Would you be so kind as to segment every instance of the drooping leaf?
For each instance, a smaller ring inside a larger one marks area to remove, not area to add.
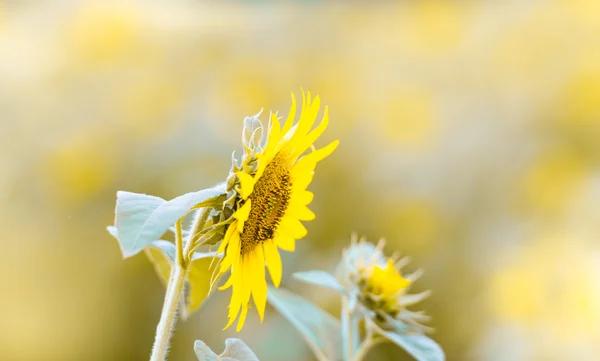
[[[153,196],[128,192],[120,191],[117,194],[117,200],[115,212],[115,227],[118,240],[124,257],[126,258],[135,255],[151,242],[158,239],[163,234],[161,233],[144,243],[140,242],[140,229],[142,229],[155,210],[160,206],[166,203],[164,199]]]
[[[217,354],[210,349],[203,341],[197,340],[196,340],[194,344],[194,350],[197,357],[199,361],[218,361],[219,359]]]
[[[308,343],[315,354],[320,361],[336,361],[341,359],[341,353],[342,347],[340,321],[310,302],[299,296],[287,290],[280,288],[269,287],[268,294],[268,299],[271,305],[279,311],[302,335]]]
[[[114,237],[118,242],[119,240],[118,231],[116,227],[114,226],[107,226],[107,230],[112,237]]]
[[[170,277],[171,270],[173,259],[166,255],[162,249],[158,248],[151,247],[147,247],[144,251],[150,261],[153,265],[156,272],[160,279],[162,284],[166,287],[168,284]]]
[[[158,239],[178,220],[183,217],[193,208],[214,206],[223,201],[224,189],[220,186],[214,188],[188,193],[173,199],[168,202],[158,197],[121,191],[117,192],[117,200],[115,212],[115,225],[118,230],[118,238],[125,259],[138,253],[152,242]]]
[[[378,332],[379,333],[402,348],[417,360],[420,361],[444,361],[445,357],[444,353],[440,346],[433,340],[422,334],[415,334],[387,331],[379,329]]]
[[[158,240],[151,242],[150,246],[153,248],[159,249],[160,250],[169,258],[171,262],[175,262],[174,261],[176,257],[176,247],[174,243],[172,242],[167,241],[163,240]]]
[[[339,283],[335,277],[328,273],[324,271],[316,270],[310,270],[312,271],[297,272],[292,275],[297,279],[301,281],[323,287],[329,288],[339,292],[346,293],[345,288]]]
[[[258,357],[254,353],[242,340],[233,338],[226,339],[226,346],[224,351],[219,356],[214,352],[203,342],[199,340],[195,341],[194,348],[196,355],[199,361],[259,361]]]
[[[238,361],[259,361],[258,357],[254,353],[242,340],[234,338],[228,338],[226,341],[226,347],[223,353],[218,356],[222,360],[226,359],[230,359]]]

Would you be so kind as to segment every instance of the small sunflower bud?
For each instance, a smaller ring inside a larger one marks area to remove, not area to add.
[[[362,239],[358,243],[353,235],[352,246],[345,251],[337,270],[337,278],[350,292],[364,308],[378,326],[385,329],[390,329],[394,327],[393,322],[401,322],[417,331],[422,332],[429,329],[418,322],[425,322],[428,318],[421,313],[409,311],[406,307],[420,301],[428,296],[428,291],[415,295],[406,294],[412,283],[420,273],[418,271],[406,277],[401,274],[400,268],[408,262],[408,258],[403,258],[396,265],[392,258],[387,258],[382,251],[384,244],[383,239],[377,246]]]

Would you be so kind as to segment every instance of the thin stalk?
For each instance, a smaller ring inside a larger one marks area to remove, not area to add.
[[[353,360],[354,361],[360,361],[364,360],[365,357],[370,349],[378,343],[380,343],[382,339],[372,338],[374,337],[370,337],[366,339],[365,339],[360,346]]]
[[[356,353],[360,343],[360,335],[359,318],[358,313],[353,311],[355,310],[350,309],[350,325],[352,345],[352,353]]]
[[[182,235],[181,219],[175,225],[176,232],[175,236],[176,252],[176,261],[173,266],[165,297],[165,299],[160,319],[158,324],[150,361],[164,361],[168,352],[170,338],[175,324],[177,310],[185,281],[185,277],[189,263],[186,259],[193,245],[192,238],[197,231],[204,227],[209,213],[204,208],[196,213],[196,216],[184,246]]]
[[[343,359],[346,361],[352,360],[354,347],[353,344],[353,337],[352,322],[350,322],[351,316],[349,306],[349,301],[347,297],[343,296],[342,297],[341,325],[342,331],[343,355]]]
[[[366,335],[364,341],[360,345],[354,357],[353,361],[362,361],[365,357],[370,349],[377,344],[383,341],[385,339],[379,336],[373,332],[374,328],[372,323],[369,319],[365,319],[365,323]]]

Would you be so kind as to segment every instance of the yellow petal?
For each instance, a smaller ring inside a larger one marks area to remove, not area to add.
[[[282,273],[282,264],[280,255],[276,245],[273,240],[269,240],[263,243],[265,260],[273,283],[275,287],[279,287],[281,281]]]
[[[302,191],[297,191],[293,193],[290,199],[290,207],[298,205],[303,205],[305,206],[311,203],[315,195],[311,192],[306,190],[300,190]]]
[[[242,270],[242,264],[237,263],[232,266],[231,273],[231,279],[233,284],[232,287],[232,297],[230,303],[230,308],[233,304],[238,308],[234,310],[230,309],[230,314],[235,311],[236,316],[239,309],[239,305],[241,305],[241,297],[243,285],[243,278],[244,276]]]
[[[291,93],[292,103],[288,116],[284,125],[281,132],[282,134],[286,134],[292,127],[295,117],[297,104],[296,106],[296,101],[294,93],[293,92]]]
[[[281,131],[281,126],[278,118],[276,114],[275,113],[271,113],[271,123],[269,129],[268,142],[268,146],[273,146],[273,147],[279,143],[282,134]]]
[[[232,272],[230,278],[233,279],[233,283],[232,294],[229,306],[228,317],[228,322],[224,329],[226,329],[230,327],[238,316],[240,308],[242,305],[240,297],[242,284],[242,275],[239,271],[239,265],[236,265],[236,267],[232,268]]]
[[[247,303],[242,305],[242,311],[237,324],[236,331],[236,332],[240,332],[244,325],[248,310],[248,306]]]
[[[242,310],[237,326],[236,330],[239,332],[244,325],[248,309],[248,304],[250,299],[251,291],[251,266],[249,254],[245,254],[240,257],[241,268],[239,269],[241,272],[239,284],[241,286],[240,299]]]
[[[299,140],[291,156],[294,160],[295,159],[304,153],[322,134],[327,127],[329,123],[328,107],[325,107],[325,110],[323,119],[319,125],[302,139]]]
[[[252,294],[261,322],[263,321],[267,295],[267,286],[265,277],[265,261],[262,247],[256,247],[254,251],[250,253],[254,257],[251,257],[251,266],[252,270],[251,272]]]
[[[221,273],[225,273],[231,266],[233,262],[233,255],[231,254],[232,255],[227,255],[224,257],[223,258],[219,265],[219,272]]]
[[[239,234],[236,230],[236,220],[228,227],[224,241],[227,240],[227,247],[225,255],[220,263],[220,272],[223,273],[227,271],[232,265],[237,263],[238,256],[240,252],[240,243]]]
[[[339,140],[335,140],[327,145],[315,151],[308,155],[309,156],[313,156],[317,162],[321,161],[322,160],[328,156],[336,149],[339,144]]]
[[[275,238],[275,241],[278,247],[286,251],[293,252],[295,251],[295,239],[287,235],[281,234]]]
[[[238,224],[237,227],[239,233],[243,232],[244,223],[248,218],[251,208],[251,201],[252,200],[248,199],[241,208],[237,210],[233,217],[238,220]]]
[[[230,317],[228,318],[228,322],[224,328],[222,329],[225,330],[231,326],[237,317],[237,314],[240,312],[238,311],[234,317]]]
[[[250,175],[249,174],[242,171],[235,172],[240,182],[242,197],[245,201],[252,192],[255,184],[255,179]]]
[[[217,253],[223,254],[225,251],[226,246],[227,246],[232,235],[235,230],[237,221],[236,222],[235,219],[229,227],[226,233],[217,250]]]
[[[310,173],[304,175],[298,176],[293,180],[292,185],[293,191],[296,192],[304,191],[312,181],[314,177],[314,172],[310,172]]]
[[[291,217],[284,217],[281,221],[278,228],[280,232],[289,236],[295,239],[300,239],[304,237],[308,233],[306,229],[298,219]]]
[[[240,233],[236,232],[234,232],[231,238],[230,243],[228,247],[228,255],[229,257],[230,255],[232,264],[235,265],[239,264],[239,259],[241,250]]]
[[[308,98],[305,105],[303,107],[301,116],[298,122],[298,127],[294,134],[294,142],[300,142],[302,137],[303,137],[309,132],[313,125],[316,119],[320,106],[320,100],[319,96],[316,96],[313,103],[311,105],[310,96],[310,92],[308,92]]]
[[[315,219],[316,217],[314,213],[307,207],[303,205],[290,205],[286,211],[286,215],[292,217],[296,218],[299,220],[306,221],[310,221]]]
[[[245,254],[240,257],[241,271],[241,278],[240,282],[242,286],[241,293],[241,300],[242,304],[248,304],[250,299],[251,291],[251,277],[250,279],[251,271],[251,266],[249,254]]]
[[[217,288],[220,290],[224,290],[232,286],[233,284],[233,277],[231,274],[229,278],[226,282],[226,283],[219,287]]]
[[[314,171],[317,163],[314,158],[312,158],[305,156],[296,162],[292,167],[290,171],[293,181],[300,177],[308,175]]]
[[[326,146],[312,152],[302,157],[297,163],[298,164],[302,162],[313,163],[311,162],[317,163],[322,160],[328,156],[336,149],[339,144],[339,140],[335,140]]]

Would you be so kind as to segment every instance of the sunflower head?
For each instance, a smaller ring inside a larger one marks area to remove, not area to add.
[[[338,144],[337,140],[317,150],[313,144],[328,126],[328,111],[326,107],[321,123],[312,129],[320,108],[320,97],[311,98],[310,92],[302,95],[302,106],[299,118],[295,123],[296,103],[293,94],[291,111],[282,126],[277,115],[272,113],[267,134],[263,134],[264,128],[259,119],[260,113],[253,117],[246,118],[243,136],[244,154],[241,164],[234,163],[228,182],[230,193],[226,205],[231,213],[226,232],[218,250],[225,255],[218,266],[217,274],[230,273],[229,279],[220,289],[232,288],[232,296],[229,307],[229,327],[239,315],[237,330],[242,329],[247,313],[251,297],[262,321],[266,302],[267,288],[265,266],[269,271],[273,283],[277,288],[281,280],[282,266],[279,250],[295,251],[295,241],[304,237],[308,232],[301,222],[315,219],[315,214],[307,208],[313,198],[313,193],[306,189],[312,181],[316,164],[332,153]]]
[[[414,295],[407,293],[411,285],[420,276],[421,270],[404,277],[400,269],[410,261],[406,256],[395,262],[396,257],[387,258],[383,253],[384,241],[380,241],[377,246],[362,239],[357,243],[354,235],[351,247],[345,251],[337,271],[338,279],[350,291],[351,297],[355,297],[362,308],[379,326],[385,329],[394,327],[397,322],[410,326],[413,330],[422,331],[428,328],[419,323],[429,320],[422,312],[409,311],[406,307],[414,304],[429,296],[429,291]]]

